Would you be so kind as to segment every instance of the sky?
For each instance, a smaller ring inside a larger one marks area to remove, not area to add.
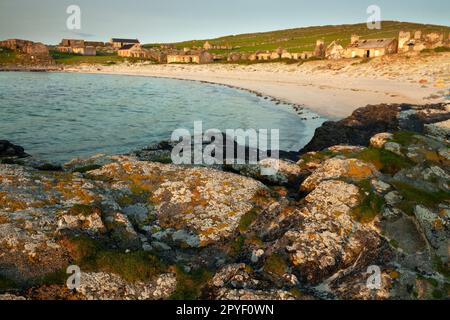
[[[376,5],[380,7],[382,20],[392,20],[433,24],[450,26],[450,0],[322,0],[318,1],[290,0],[117,0],[0,0],[0,40],[10,38],[19,38],[51,44],[56,44],[63,38],[81,38],[93,41],[107,41],[111,38],[137,38],[143,43],[175,42],[184,40],[213,38],[226,35],[276,30],[308,26],[366,22],[369,15],[365,12],[369,5]],[[78,5],[81,10],[81,30],[69,30],[65,24],[70,15],[65,12],[70,5]]]

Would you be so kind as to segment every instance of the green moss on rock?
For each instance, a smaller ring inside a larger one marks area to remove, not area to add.
[[[118,275],[128,282],[147,281],[166,271],[166,266],[155,256],[147,252],[139,251],[127,253],[120,251],[107,248],[102,244],[85,236],[79,236],[64,240],[66,247],[68,247],[75,264],[79,265],[83,271],[94,272],[102,272],[113,273]]]
[[[284,275],[287,271],[288,267],[285,261],[281,255],[277,254],[271,254],[266,260],[264,265],[264,269],[266,272],[274,274],[280,276]]]
[[[371,148],[367,148],[357,154],[353,154],[352,156],[358,159],[372,164],[379,170],[383,173],[388,174],[394,174],[403,169],[413,167],[414,163],[408,159],[400,156],[389,151],[383,149]]]
[[[361,204],[352,210],[352,215],[354,219],[362,223],[369,223],[381,212],[382,208],[385,203],[384,198],[372,191],[367,195],[361,203]]]
[[[202,294],[202,289],[212,277],[213,273],[209,270],[201,269],[191,272],[184,271],[182,267],[176,265],[175,269],[177,280],[177,285],[175,290],[172,294],[169,299],[172,300],[196,300],[200,298]]]
[[[259,213],[257,209],[253,209],[251,210],[242,216],[238,227],[241,232],[246,232],[254,221],[255,221]]]

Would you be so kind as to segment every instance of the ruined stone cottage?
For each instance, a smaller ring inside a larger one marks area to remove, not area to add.
[[[430,32],[432,33],[424,33],[419,30],[414,32],[406,31],[400,31],[399,36],[398,51],[402,53],[409,52],[419,52],[426,49],[433,49],[450,45],[450,41],[444,37],[444,33]]]
[[[113,47],[114,48],[118,50],[126,45],[131,45],[138,44],[141,42],[137,39],[128,39],[116,38],[112,38],[110,41]]]
[[[326,52],[325,44],[324,40],[317,40],[316,42],[316,46],[314,52],[314,56],[320,58],[324,58],[325,56],[325,50]]]
[[[71,53],[87,56],[96,56],[97,47],[104,46],[104,42],[90,42],[80,39],[63,39],[57,47],[58,52]]]
[[[393,38],[381,39],[374,39],[360,40],[359,36],[353,35],[351,39],[351,43],[346,49],[344,55],[345,58],[353,58],[357,57],[366,58],[370,58],[393,54],[397,53],[398,49],[398,43],[397,39]]]
[[[325,51],[325,56],[327,59],[336,60],[342,59],[344,56],[345,50],[343,46],[337,41],[333,41],[330,45],[328,45]]]
[[[213,55],[207,51],[205,50],[183,50],[183,52],[177,52],[171,53],[167,55],[167,63],[185,63],[204,64],[213,62]]]

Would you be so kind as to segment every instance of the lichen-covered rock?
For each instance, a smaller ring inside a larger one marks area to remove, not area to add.
[[[307,203],[305,208],[301,210],[302,220],[300,225],[287,231],[280,242],[286,244],[286,249],[289,254],[292,266],[300,278],[310,283],[317,283],[341,269],[345,268],[356,263],[368,263],[384,245],[378,234],[368,227],[355,221],[350,215],[352,208],[356,207],[361,201],[359,187],[340,181],[329,180],[321,182],[305,199]]]
[[[450,208],[442,208],[440,214],[434,212],[422,206],[417,205],[414,210],[415,215],[421,227],[424,231],[425,235],[431,246],[435,249],[437,254],[445,261],[448,261],[449,257],[449,249],[450,227]]]
[[[277,185],[286,185],[288,186],[297,184],[304,177],[305,173],[300,166],[295,163],[284,160],[274,159],[269,158],[259,161],[257,165],[249,165],[247,164],[243,165],[235,164],[231,166],[234,171],[239,172],[239,174],[256,179],[265,183]]]
[[[208,283],[205,290],[208,292],[208,297],[217,300],[294,300],[298,298],[293,294],[285,290],[271,288],[267,281],[259,279],[256,279],[251,268],[243,263],[228,265],[218,271]]]
[[[65,231],[82,232],[93,234],[103,233],[104,229],[101,217],[101,210],[92,205],[103,197],[98,191],[99,185],[75,175],[59,172],[46,172],[38,171],[28,167],[22,167],[15,165],[0,165],[0,274],[21,283],[58,271],[68,266],[69,260],[67,251],[58,240],[58,235]]]
[[[177,282],[175,275],[170,273],[160,275],[152,281],[146,283],[142,282],[131,283],[124,281],[121,277],[117,275],[101,272],[99,273],[81,273],[80,278],[80,286],[75,290],[83,295],[86,300],[158,300],[167,298],[175,291]]]
[[[375,148],[379,148],[380,149],[384,147],[387,142],[391,139],[392,139],[392,133],[381,133],[374,135],[370,140],[370,146]]]
[[[291,293],[287,291],[279,290],[274,289],[265,291],[261,290],[236,289],[230,289],[222,288],[218,290],[215,300],[296,300],[296,297]]]
[[[21,301],[28,300],[25,297],[21,296],[19,296],[11,294],[0,294],[0,301],[13,301],[13,300],[17,301]]]
[[[447,142],[450,140],[450,119],[448,119],[448,120],[436,123],[429,124],[425,125],[425,131],[427,134]]]
[[[306,179],[305,179],[301,185],[301,191],[309,191],[314,190],[321,181],[333,179],[346,178],[356,181],[367,179],[372,177],[378,174],[376,168],[372,165],[357,159],[350,159],[332,158],[327,160]]]
[[[106,165],[99,169],[88,173],[94,177],[103,177],[111,180],[111,188],[122,192],[130,197],[140,198],[144,205],[150,203],[155,209],[156,220],[153,225],[158,228],[177,230],[184,230],[195,233],[201,246],[229,237],[237,227],[242,216],[254,207],[252,200],[258,191],[265,189],[264,185],[254,180],[237,175],[206,168],[189,167],[185,168],[173,165],[135,161],[126,157],[121,157],[117,162]]]
[[[386,142],[384,145],[384,149],[400,156],[403,156],[402,149],[401,151],[401,146],[399,143],[393,142]]]
[[[375,289],[368,286],[368,279],[373,274],[365,272],[358,272],[331,282],[329,285],[331,291],[335,297],[344,300],[386,300],[391,297],[392,277],[388,272],[382,271],[380,275],[380,280],[379,287]]]

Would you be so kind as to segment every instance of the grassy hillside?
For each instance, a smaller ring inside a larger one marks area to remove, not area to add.
[[[236,35],[222,37],[215,39],[193,40],[174,44],[179,48],[198,46],[202,46],[206,40],[215,45],[241,47],[232,51],[253,52],[257,50],[273,50],[279,47],[282,47],[292,52],[313,51],[317,39],[323,39],[326,43],[330,43],[334,40],[339,40],[342,44],[346,45],[350,43],[350,38],[352,34],[357,34],[364,38],[384,38],[397,37],[400,30],[421,30],[427,32],[435,31],[444,32],[447,36],[450,31],[450,27],[442,26],[389,21],[382,22],[382,30],[369,30],[365,23],[348,25],[326,26],[321,26],[291,29],[267,32]],[[226,50],[212,50],[213,53],[217,53],[230,52]],[[154,46],[158,44],[150,44],[147,46]]]
[[[16,53],[8,49],[4,48],[0,48],[0,64],[7,64],[12,63],[16,61]]]

